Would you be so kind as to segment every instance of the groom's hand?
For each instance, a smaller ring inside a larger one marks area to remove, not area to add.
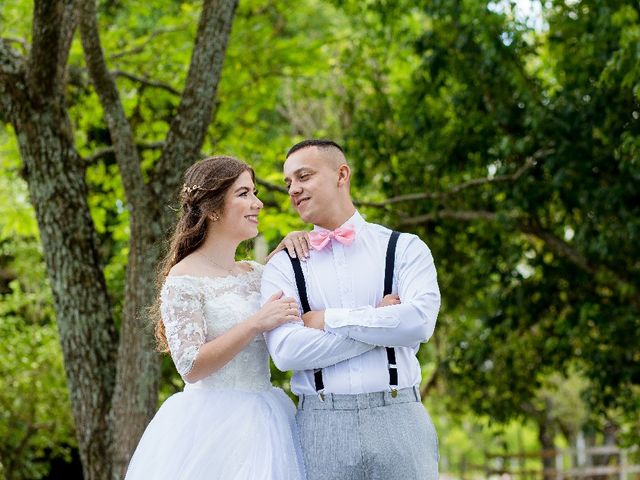
[[[385,306],[396,305],[401,303],[400,298],[397,294],[389,294],[384,296],[380,303],[378,304],[376,308],[384,307]]]
[[[325,323],[324,322],[324,311],[310,311],[301,315],[305,326],[309,328],[313,328],[321,330],[324,330]]]

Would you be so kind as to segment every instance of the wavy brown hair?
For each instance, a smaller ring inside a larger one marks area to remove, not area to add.
[[[167,253],[160,265],[158,277],[159,291],[164,283],[172,267],[196,250],[205,240],[211,216],[215,214],[222,215],[224,207],[224,197],[227,191],[243,172],[248,171],[255,183],[255,173],[250,166],[230,156],[214,156],[198,161],[186,170],[184,177],[184,184],[179,196],[180,204],[178,220],[173,234],[170,239]],[[168,348],[164,325],[160,313],[160,295],[153,306],[153,316],[155,320],[155,334],[158,351],[167,352]]]

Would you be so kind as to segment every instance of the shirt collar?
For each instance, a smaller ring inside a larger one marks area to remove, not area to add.
[[[354,214],[338,228],[348,224],[352,224],[358,233],[362,227],[366,224],[366,221],[358,211],[356,210]],[[314,225],[314,231],[324,232],[328,230],[324,228],[316,225]]]

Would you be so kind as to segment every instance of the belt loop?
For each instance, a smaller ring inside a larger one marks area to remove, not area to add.
[[[305,395],[303,394],[299,396],[298,407],[300,410],[304,409],[304,405]]]
[[[421,399],[419,387],[420,386],[414,385],[413,388],[415,398],[417,402],[421,403]]]
[[[330,400],[330,407],[332,410],[335,409],[334,398],[335,398],[333,393],[328,393],[330,394],[327,394]]]

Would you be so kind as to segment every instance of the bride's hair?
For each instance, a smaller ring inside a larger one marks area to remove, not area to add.
[[[160,265],[158,280],[160,290],[171,268],[199,247],[205,239],[210,218],[220,216],[223,212],[223,204],[225,193],[243,172],[248,171],[255,183],[255,175],[253,169],[248,165],[230,156],[214,156],[198,161],[186,170],[184,177],[184,184],[180,193],[180,207],[178,220],[173,234],[170,240],[168,251]],[[160,298],[158,297],[153,308],[153,315],[155,319],[155,334],[158,350],[164,352],[168,352],[168,345],[165,333],[165,329],[160,314]]]

